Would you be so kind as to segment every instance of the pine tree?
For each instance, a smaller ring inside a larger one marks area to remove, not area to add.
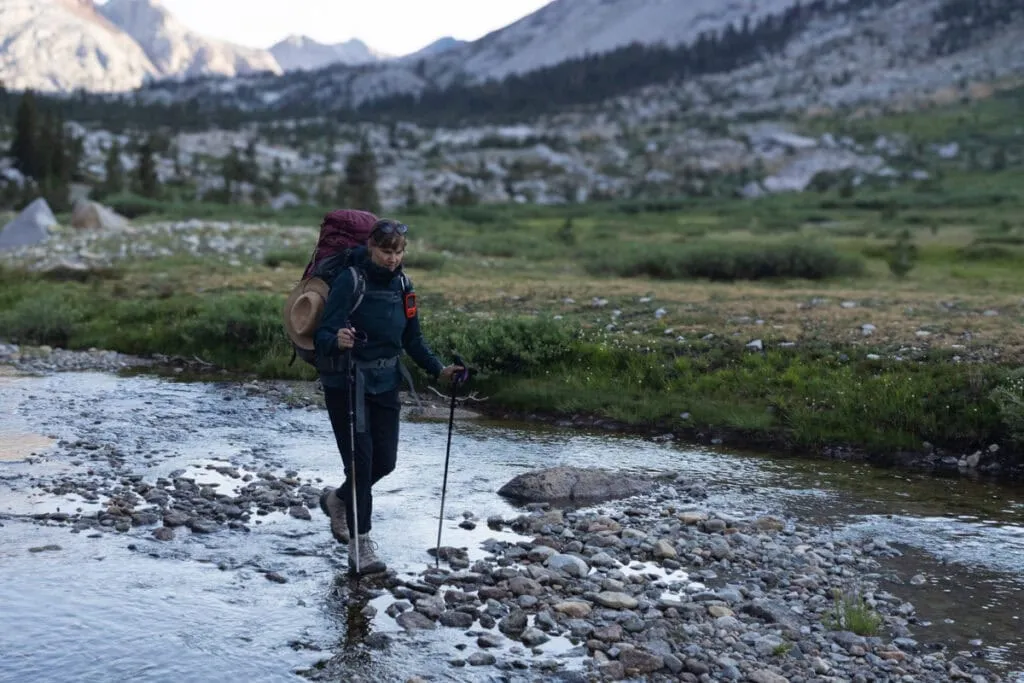
[[[55,118],[51,124],[48,166],[48,175],[55,184],[67,186],[71,177],[70,157],[67,139],[64,128],[64,122],[59,118]]]
[[[404,204],[406,209],[413,209],[417,207],[419,203],[415,186],[411,181],[405,185],[405,197]]]
[[[104,163],[105,171],[105,178],[101,187],[101,191],[102,195],[107,196],[118,194],[124,190],[124,170],[121,158],[122,149],[119,141],[114,138],[109,149]]]
[[[232,147],[231,151],[224,159],[222,163],[222,173],[224,181],[224,201],[229,204],[233,203],[235,196],[235,185],[240,179],[241,160],[236,148]]]
[[[172,141],[168,147],[167,153],[172,163],[172,174],[171,183],[175,185],[181,185],[184,181],[184,170],[182,166],[180,152],[176,143]]]
[[[76,135],[70,137],[67,141],[67,160],[69,176],[71,181],[79,182],[83,181],[85,177],[82,170],[82,162],[85,155],[84,144],[84,136]]]
[[[324,150],[324,157],[322,171],[322,175],[326,176],[333,173],[333,166],[337,159],[337,154],[335,136],[332,128],[328,135]]]
[[[272,169],[267,188],[269,193],[273,197],[280,195],[283,190],[283,166],[280,158],[275,158]]]
[[[347,207],[376,213],[380,212],[380,203],[377,188],[377,174],[376,159],[368,140],[365,137],[361,139],[359,149],[347,159],[345,167],[345,176],[342,185],[339,189],[339,194],[343,194]]]
[[[51,172],[51,166],[53,158],[53,150],[55,142],[53,135],[55,128],[54,118],[48,111],[44,111],[39,118],[35,126],[36,130],[34,142],[34,159],[32,163],[32,176],[41,184],[47,184],[48,178]]]
[[[160,192],[159,179],[157,173],[153,150],[152,141],[148,138],[139,145],[136,179],[138,191],[143,197],[152,198],[157,198]]]
[[[244,179],[255,185],[260,183],[260,170],[257,155],[256,138],[251,138],[248,142],[245,150],[244,161]]]
[[[37,156],[38,120],[38,112],[34,92],[28,89],[23,95],[19,103],[15,119],[14,138],[11,145],[10,154],[14,159],[15,168],[25,175],[30,177],[37,178],[39,174],[39,160]]]

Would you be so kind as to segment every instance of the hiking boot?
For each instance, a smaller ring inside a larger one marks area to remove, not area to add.
[[[347,518],[345,504],[338,496],[335,488],[331,487],[325,487],[320,497],[319,503],[322,511],[330,520],[330,526],[332,534],[338,543],[348,543],[350,539],[349,532],[347,526]]]
[[[360,565],[358,573],[362,575],[369,574],[381,573],[386,571],[386,564],[376,555],[377,544],[370,539],[368,534],[361,534],[355,539],[350,540],[348,561],[350,572],[356,573],[355,558],[356,543],[358,542],[359,556],[359,561]]]

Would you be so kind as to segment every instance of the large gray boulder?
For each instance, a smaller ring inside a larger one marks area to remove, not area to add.
[[[99,203],[86,199],[80,199],[73,205],[71,220],[71,226],[76,229],[81,230],[97,231],[122,229],[127,226],[128,220],[111,209]]]
[[[557,467],[523,473],[517,476],[499,489],[499,495],[521,502],[573,502],[590,503],[625,498],[650,490],[654,484],[652,480],[644,477],[596,469],[569,467]]]
[[[11,249],[23,246],[30,246],[44,243],[49,236],[49,228],[58,225],[56,218],[45,199],[39,198],[31,203],[17,216],[0,231],[0,250]]]

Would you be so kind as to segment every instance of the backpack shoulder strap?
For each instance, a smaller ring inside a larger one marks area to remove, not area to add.
[[[354,302],[350,310],[349,316],[355,311],[361,303],[365,294],[366,286],[365,278],[360,269],[355,266],[350,266],[349,269],[353,278],[353,294]]]
[[[411,279],[403,271],[400,276],[402,286],[403,294],[413,290]]]

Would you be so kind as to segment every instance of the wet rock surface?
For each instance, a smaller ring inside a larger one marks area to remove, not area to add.
[[[147,359],[99,349],[90,349],[86,351],[73,351],[46,346],[31,347],[5,342],[0,338],[0,365],[12,366],[22,373],[41,374],[56,372],[90,370],[108,372],[117,372],[127,368],[151,366],[157,362],[153,359]]]
[[[602,470],[565,467],[557,467],[525,473],[516,477],[498,490],[498,494],[520,502],[559,502],[594,503],[626,498],[637,494],[653,486],[653,481],[646,478]]]
[[[439,567],[410,579],[389,575],[384,583],[393,598],[387,611],[401,614],[397,623],[408,631],[446,627],[477,637],[477,651],[449,663],[451,667],[492,666],[510,674],[524,670],[555,680],[750,681],[765,683],[808,681],[1000,681],[1001,677],[966,657],[945,654],[941,645],[917,642],[908,628],[916,621],[914,606],[877,586],[878,559],[899,553],[882,542],[837,542],[828,532],[775,516],[737,517],[701,506],[703,484],[679,481],[661,486],[655,493],[631,499],[625,508],[612,512],[588,510],[563,511],[543,505],[503,523],[530,540],[486,542],[487,556],[468,567]],[[877,618],[876,628],[863,629],[850,611],[836,606],[846,599],[862,604]],[[557,638],[566,645],[555,657],[538,647]],[[321,681],[340,672],[328,665]]]

